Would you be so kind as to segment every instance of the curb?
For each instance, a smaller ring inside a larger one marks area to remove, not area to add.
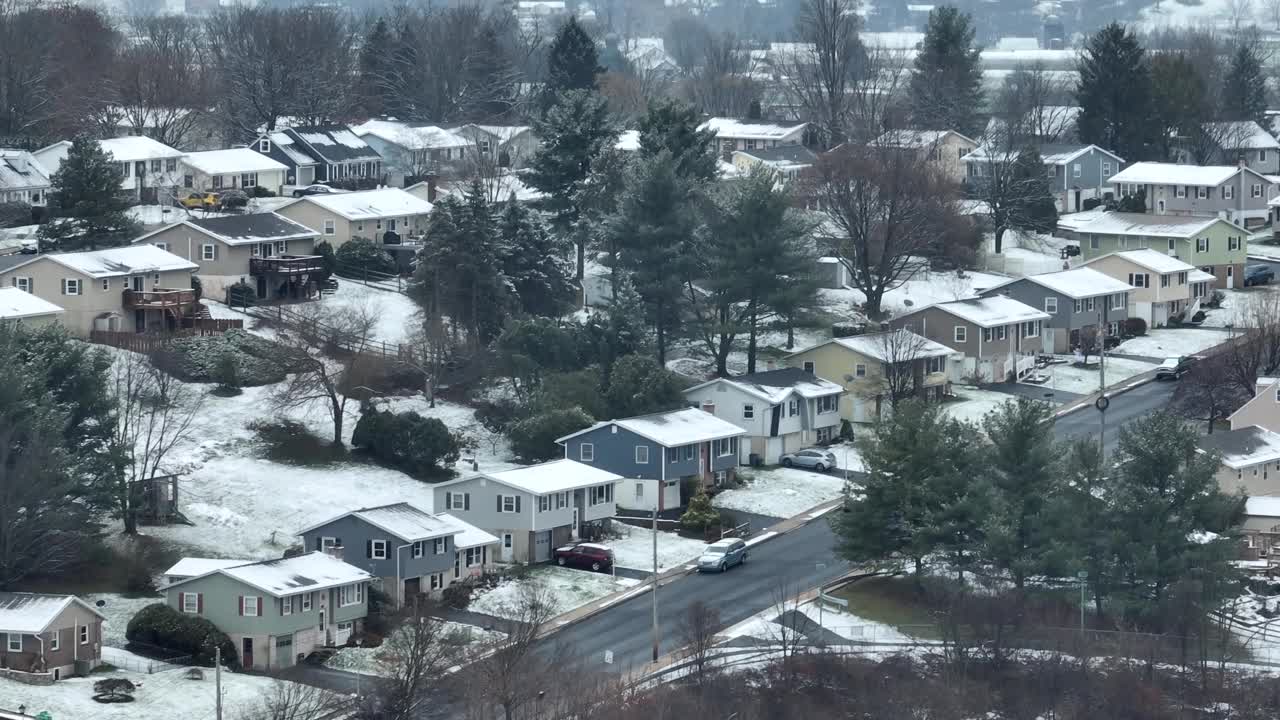
[[[1134,389],[1155,381],[1155,370],[1150,370],[1145,373],[1129,378],[1123,385],[1119,384],[1110,386],[1101,392],[1095,392],[1078,399],[1066,407],[1055,412],[1054,418],[1058,419],[1088,407],[1092,407],[1098,398],[1104,395],[1109,398],[1113,398]]]

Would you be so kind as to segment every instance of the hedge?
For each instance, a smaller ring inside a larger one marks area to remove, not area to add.
[[[164,603],[156,603],[144,607],[131,618],[126,628],[126,638],[131,642],[141,643],[191,655],[194,661],[200,663],[213,663],[216,649],[220,647],[224,664],[234,669],[240,666],[234,643],[210,621],[200,616],[181,613]]]

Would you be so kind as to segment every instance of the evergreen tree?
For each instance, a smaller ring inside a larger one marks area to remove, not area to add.
[[[931,11],[922,41],[915,59],[910,84],[910,101],[913,121],[919,127],[929,129],[952,130],[975,137],[982,128],[980,110],[983,104],[982,73],[979,48],[974,45],[974,30],[971,17],[952,6],[942,6]]]
[[[533,316],[559,317],[572,305],[576,289],[570,279],[572,270],[568,263],[566,249],[548,232],[539,219],[512,196],[499,220],[502,274],[507,278],[523,312]]]
[[[719,525],[721,520],[719,511],[714,508],[710,498],[703,487],[699,486],[693,497],[689,500],[685,511],[680,518],[680,523],[683,528],[700,531]]]
[[[386,89],[392,80],[391,54],[395,48],[392,35],[385,19],[380,16],[370,31],[364,38],[358,56],[358,68],[356,93],[364,115],[371,117],[381,116],[387,112],[384,98],[387,94]]]
[[[38,236],[41,248],[63,250],[96,249],[100,247],[113,247],[125,244],[138,233],[139,225],[126,212],[132,203],[121,188],[122,179],[118,164],[101,147],[98,141],[87,135],[75,137],[58,171],[52,177],[49,207],[50,221],[39,227]]]
[[[604,71],[599,64],[596,46],[594,42],[574,17],[570,17],[559,29],[549,49],[547,82],[544,91],[546,100],[543,107],[554,103],[557,96],[564,91],[577,90],[591,91],[595,89],[597,76]]]
[[[1212,119],[1211,101],[1202,76],[1193,63],[1184,53],[1161,53],[1151,57],[1152,110],[1149,117],[1159,128],[1154,135],[1152,156],[1165,161],[1175,161],[1173,142],[1177,138],[1190,138],[1192,155],[1198,157],[1210,150],[1212,144],[1204,141],[1213,139],[1205,136],[1205,123]]]
[[[1040,152],[1035,148],[1024,148],[1017,156],[1013,169],[1013,181],[1020,190],[1015,196],[1017,208],[1010,218],[1010,226],[1031,232],[1045,234],[1051,233],[1057,228],[1058,214],[1051,193]]]
[[[1221,107],[1223,119],[1235,121],[1254,121],[1264,128],[1268,127],[1266,88],[1266,82],[1256,44],[1241,41],[1232,55],[1222,91]]]
[[[701,181],[712,181],[718,177],[718,166],[715,146],[716,136],[713,130],[698,130],[699,114],[694,107],[675,100],[664,100],[650,105],[648,111],[638,122],[640,151],[643,157],[653,156],[664,150],[669,151],[676,160],[676,171],[679,175]]]
[[[679,377],[651,359],[636,355],[628,355],[618,359],[612,365],[604,395],[610,417],[621,418],[675,409],[685,405],[682,394],[683,386]]]
[[[1144,51],[1133,33],[1117,23],[1112,23],[1090,37],[1078,65],[1079,79],[1076,94],[1080,110],[1076,123],[1080,142],[1104,147],[1131,162],[1146,159],[1152,155],[1153,129],[1151,118],[1152,88],[1149,65]]]

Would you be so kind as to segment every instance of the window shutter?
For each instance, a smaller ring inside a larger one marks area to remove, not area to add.
[[[518,494],[515,498],[515,511],[518,515],[521,511],[521,498]]]
[[[470,493],[464,493],[464,505],[463,509],[469,511],[470,507]]]
[[[446,510],[452,509],[452,493],[446,491]]]
[[[262,596],[257,596],[257,601],[256,605],[257,609],[257,616],[263,616],[265,615]]]
[[[487,546],[482,546],[481,551],[482,549],[482,565],[487,564]]]
[[[66,296],[67,292],[67,280],[63,279],[61,282],[61,294]]]
[[[244,616],[244,596],[238,596],[238,612],[239,616]]]
[[[372,558],[372,539],[366,541],[366,558]]]
[[[496,496],[496,501],[497,512],[501,513],[503,508],[503,498],[500,494]]]
[[[203,593],[196,593],[197,601],[197,614],[203,614]]]

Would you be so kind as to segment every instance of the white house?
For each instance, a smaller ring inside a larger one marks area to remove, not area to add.
[[[749,443],[740,443],[740,462],[749,462],[754,454],[765,464],[777,464],[783,454],[794,452],[812,444],[831,441],[838,435],[841,417],[839,405],[843,387],[799,368],[784,368],[725,378],[718,378],[686,389],[683,394],[689,403],[734,424],[747,431]]]
[[[143,204],[157,204],[174,197],[183,180],[179,165],[186,154],[146,136],[131,136],[99,140],[100,146],[118,165],[122,175],[121,187],[137,202]],[[51,176],[58,171],[71,146],[71,141],[62,141],[32,153]]]
[[[448,165],[461,162],[466,156],[467,149],[473,145],[468,138],[433,125],[374,119],[352,127],[352,131],[382,156],[389,183],[396,186],[404,186],[407,180],[438,172]]]
[[[782,124],[759,120],[743,120],[721,117],[714,117],[707,120],[699,126],[698,130],[710,130],[715,132],[721,156],[730,156],[734,150],[752,150],[775,147],[781,145],[801,145],[808,123]]]
[[[51,186],[50,175],[31,153],[23,150],[0,149],[0,202],[18,202],[40,207],[47,203],[47,196]]]
[[[255,187],[262,187],[278,195],[285,182],[286,165],[248,148],[233,148],[221,150],[188,153],[181,161],[183,176],[182,188],[193,190],[251,189]]]

